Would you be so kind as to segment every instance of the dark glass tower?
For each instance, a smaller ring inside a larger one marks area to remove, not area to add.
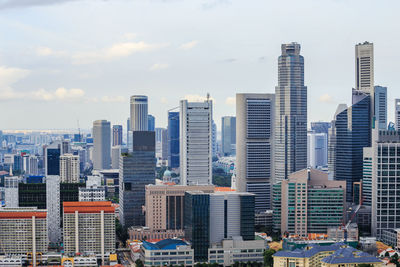
[[[180,164],[180,156],[179,152],[180,146],[179,140],[180,136],[179,124],[180,126],[179,117],[179,112],[169,112],[168,115],[168,164],[170,168],[179,168]]]
[[[45,157],[46,175],[59,175],[60,173],[60,165],[61,145],[56,143],[50,145],[46,148],[45,153],[46,153]]]

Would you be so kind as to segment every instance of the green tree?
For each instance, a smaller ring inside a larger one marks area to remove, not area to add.
[[[361,267],[373,267],[373,265],[371,264],[359,264],[356,266]]]
[[[139,259],[138,258],[135,262],[136,267],[144,267],[143,262]]]
[[[116,217],[115,223],[116,235],[117,237],[125,247],[126,241],[127,241],[129,237],[128,232],[126,227],[123,227],[119,220]]]
[[[272,267],[273,265],[273,253],[274,255],[276,251],[273,249],[269,249],[265,251],[264,252],[264,266],[268,267]]]

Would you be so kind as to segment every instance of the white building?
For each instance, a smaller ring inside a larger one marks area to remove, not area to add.
[[[98,120],[93,122],[93,169],[97,170],[104,169],[110,169],[111,165],[111,125],[109,121],[103,120]]]
[[[47,218],[47,225],[49,241],[55,243],[61,242],[62,235],[62,231],[60,225],[60,218],[61,220],[60,211],[60,176],[52,175],[46,176],[46,196]]]
[[[328,164],[328,137],[326,133],[316,133],[310,132],[307,134],[308,148],[308,167],[316,168],[329,165]]]
[[[68,183],[78,183],[80,180],[80,162],[79,157],[78,155],[68,154],[63,154],[60,158],[60,174],[61,182]]]
[[[80,187],[79,190],[79,201],[105,201],[105,188],[103,187],[88,187],[84,188]]]
[[[18,192],[18,184],[20,180],[18,176],[14,176],[12,177],[5,177],[4,180],[4,186],[5,202],[5,206],[8,207],[18,207],[19,205]]]
[[[111,150],[111,168],[114,169],[118,169],[119,167],[119,158],[121,154],[121,146],[117,145],[119,146],[113,146]]]
[[[180,169],[181,184],[185,185],[196,184],[203,185],[212,183],[212,102],[210,99],[203,102],[189,102],[183,99],[180,103]]]
[[[147,96],[139,95],[133,95],[130,99],[130,131],[148,131],[148,100]]]
[[[373,91],[374,85],[374,57],[373,44],[368,42],[363,42],[365,43],[360,43],[355,46],[355,57],[356,63],[355,61],[356,71],[355,69],[356,77],[356,89],[367,93],[371,95]]]

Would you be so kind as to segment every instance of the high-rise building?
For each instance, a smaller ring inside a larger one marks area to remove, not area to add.
[[[396,200],[400,198],[400,181],[399,177],[400,163],[400,132],[391,130],[382,130],[374,129],[372,147],[364,149],[364,157],[370,165],[371,174],[364,178],[366,183],[370,183],[370,188],[365,188],[364,195],[366,199],[371,199],[371,213],[372,223],[371,225],[372,235],[381,240],[384,229],[385,230],[400,228],[400,218],[396,215],[400,207],[400,203]],[[366,163],[363,167],[369,167]]]
[[[236,155],[236,117],[232,116],[223,116],[222,119],[221,131],[222,137],[222,152],[224,156]]]
[[[80,181],[80,160],[78,155],[68,154],[69,153],[61,155],[60,158],[60,176],[61,182],[66,183],[76,183]]]
[[[33,262],[36,262],[37,254],[47,253],[48,249],[48,241],[46,217],[46,210],[39,209],[30,207],[31,208],[0,208],[0,234],[1,254],[15,254],[20,255],[30,253],[32,252]]]
[[[356,71],[355,69],[356,77],[356,90],[359,90],[370,95],[374,94],[373,93],[374,85],[374,57],[373,44],[366,41],[367,42],[357,44],[355,47],[355,61]]]
[[[98,120],[93,122],[93,169],[97,170],[106,169],[110,169],[111,165],[111,133],[110,122],[105,120]]]
[[[118,146],[122,145],[123,135],[123,130],[122,125],[113,125],[112,132],[112,146]]]
[[[180,130],[179,125],[180,127],[179,116],[179,112],[170,112],[172,111],[168,112],[168,138],[167,136],[168,142],[168,166],[172,169],[174,169],[179,168],[180,164],[180,158],[179,154],[180,146]]]
[[[36,207],[40,209],[46,209],[47,207],[46,196],[46,184],[44,183],[19,183],[18,188],[18,203],[19,207]]]
[[[212,155],[213,157],[217,156],[218,147],[217,140],[217,126],[213,120],[212,122]]]
[[[133,95],[130,99],[130,131],[148,131],[148,100],[147,96],[139,95]]]
[[[154,116],[149,114],[148,117],[148,131],[155,131],[155,118]]]
[[[363,176],[363,148],[371,145],[371,135],[370,102],[371,100],[370,95],[354,90],[353,93],[353,105],[347,108],[345,105],[339,105],[338,109],[332,122],[332,127],[329,139],[329,169],[334,180],[342,180],[346,181],[346,187],[347,191],[346,196],[347,202],[353,202],[353,186],[354,182],[359,182]]]
[[[155,168],[156,164],[155,153],[155,133],[152,131],[133,131],[133,140],[132,153],[123,154],[120,158],[119,177],[119,195],[120,219],[122,224],[127,227],[134,226],[144,226],[145,218],[141,207],[145,205],[145,186],[149,184],[155,184]]]
[[[374,126],[377,127],[382,130],[386,130],[388,125],[387,120],[387,87],[378,86],[374,86],[374,99],[375,103],[374,105],[375,111],[374,111],[376,123],[378,123],[379,124]]]
[[[51,243],[57,243],[61,242],[62,238],[61,222],[60,195],[60,177],[51,175],[46,177],[46,192],[47,214],[47,218],[48,238]]]
[[[296,43],[282,44],[282,54],[278,59],[278,85],[275,90],[275,112],[276,116],[275,123],[275,179],[278,181],[286,179],[293,172],[306,168],[307,164],[307,88],[304,84],[304,58],[300,54],[300,44]]]
[[[212,184],[212,110],[212,100],[207,100],[203,102],[189,102],[183,99],[180,103],[180,176],[182,185],[191,184]]]
[[[104,264],[104,257],[115,252],[115,208],[107,201],[102,201],[98,202],[63,202],[63,219],[64,223],[63,230],[63,237],[65,253],[69,253],[94,254],[102,258],[103,266]]]
[[[320,122],[311,122],[311,131],[315,133],[326,133],[328,135],[329,130],[331,127],[331,122],[322,122],[318,121]]]
[[[400,131],[400,99],[395,99],[395,122],[396,130]]]
[[[282,233],[288,232],[294,234],[305,237],[310,233],[327,233],[328,227],[337,227],[341,225],[343,221],[345,213],[345,203],[346,183],[343,181],[336,181],[328,180],[328,174],[319,170],[311,169],[306,169],[293,173],[289,177],[289,179],[281,181],[273,186],[273,211],[274,229],[280,229]]]
[[[118,169],[119,167],[119,160],[121,153],[121,146],[113,146],[111,150],[111,168],[114,169]]]
[[[155,129],[156,145],[156,156],[157,158],[162,160],[165,161],[168,159],[168,142],[167,144],[168,137],[168,133],[167,129],[161,128],[157,128]]]
[[[328,135],[325,133],[319,133],[309,132],[307,138],[308,136],[308,161],[307,163],[308,167],[316,168],[319,167],[327,166],[328,164]]]
[[[255,194],[255,208],[257,212],[263,211],[270,209],[271,197],[271,185],[273,184],[274,168],[273,160],[274,150],[274,136],[275,98],[274,94],[236,94],[236,111],[237,115],[236,120],[236,185],[238,192],[249,192]]]

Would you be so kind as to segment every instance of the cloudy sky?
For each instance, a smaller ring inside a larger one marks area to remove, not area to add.
[[[283,1],[259,0],[0,0],[0,129],[67,129],[76,128],[78,118],[81,128],[89,128],[95,119],[108,119],[114,124],[126,124],[126,119],[129,115],[129,96],[135,94],[149,95],[149,112],[156,116],[156,126],[165,128],[167,121],[167,110],[178,106],[180,98],[201,99],[209,92],[214,100],[214,117],[219,127],[221,115],[235,115],[235,94],[241,92],[258,92],[273,93],[277,80],[277,58],[280,54],[280,44],[295,41],[302,45],[302,54],[305,58],[305,82],[308,87],[308,101],[309,121],[331,120],[338,103],[350,103],[351,89],[354,85],[354,44],[367,40],[375,44],[375,83],[389,88],[389,119],[393,119],[394,97],[400,97],[400,60],[399,45],[400,21],[399,16],[400,0],[289,0]]]

